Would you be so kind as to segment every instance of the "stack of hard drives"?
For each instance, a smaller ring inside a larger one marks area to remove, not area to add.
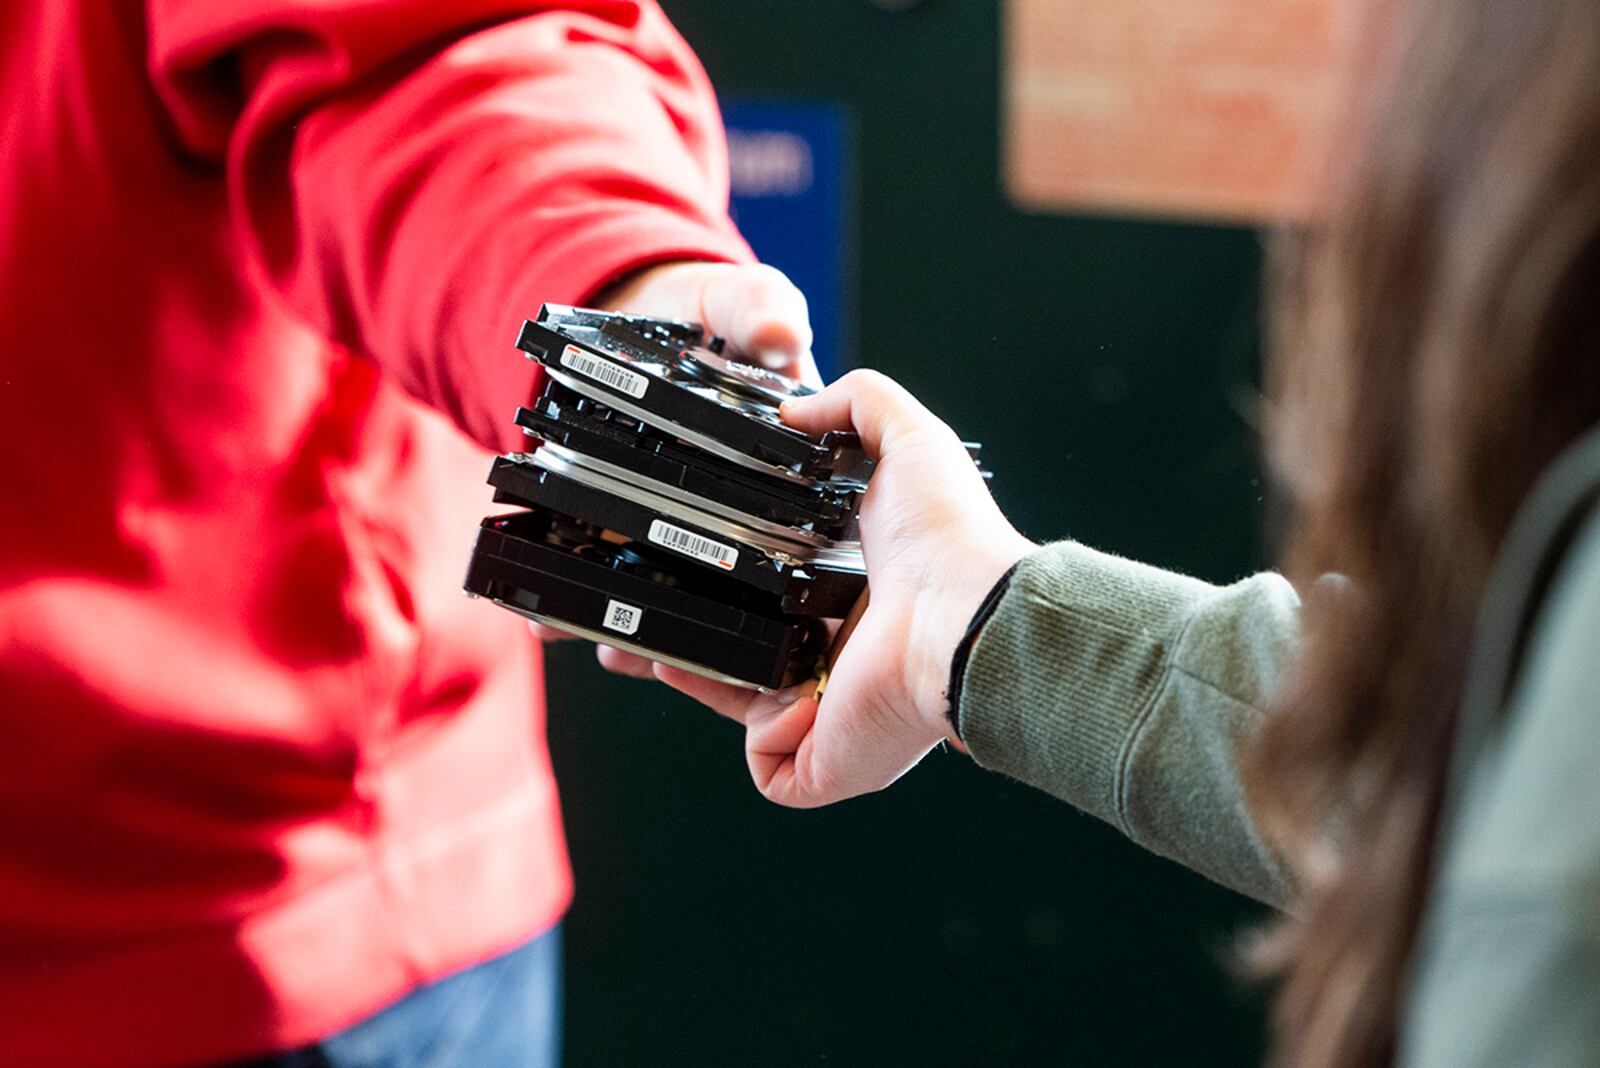
[[[497,458],[490,476],[497,500],[523,510],[483,520],[465,583],[467,590],[555,628],[729,682],[772,690],[803,681],[815,672],[827,639],[822,620],[844,618],[865,590],[865,573],[855,524],[871,465],[853,434],[804,435],[778,420],[778,404],[811,390],[785,377],[733,359],[696,325],[547,305],[522,331],[517,346],[546,369],[546,383],[532,407],[518,410],[516,421],[536,444],[529,451]]]

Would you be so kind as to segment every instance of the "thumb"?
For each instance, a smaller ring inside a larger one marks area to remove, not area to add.
[[[813,339],[806,298],[781,271],[766,265],[674,261],[639,270],[602,295],[596,303],[626,312],[698,322],[712,334],[724,338],[743,359],[801,378]]]
[[[808,434],[819,435],[831,430],[855,430],[869,456],[878,458],[893,448],[895,441],[917,432],[938,431],[953,436],[953,432],[900,385],[877,371],[858,370],[851,372],[816,394],[787,401],[781,407],[781,416],[787,424]]]
[[[699,295],[701,321],[711,333],[724,337],[734,350],[753,362],[772,369],[791,369],[812,346],[813,335],[806,298],[781,271],[766,265],[726,266],[705,272]]]

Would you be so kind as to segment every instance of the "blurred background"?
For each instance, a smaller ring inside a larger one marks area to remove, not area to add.
[[[1129,844],[1114,830],[951,753],[936,753],[887,793],[821,812],[787,812],[760,800],[745,773],[740,730],[659,687],[604,676],[585,647],[551,650],[551,736],[580,891],[568,924],[567,1059],[574,1066],[627,1063],[748,1064],[1012,1063],[1237,1065],[1260,1059],[1261,1000],[1226,971],[1232,940],[1263,915],[1243,899]],[[1004,14],[999,0],[664,0],[725,98],[733,139],[739,216],[761,252],[811,291],[826,363],[877,367],[900,379],[984,451],[1002,507],[1034,539],[1069,538],[1225,583],[1261,566],[1265,503],[1251,420],[1256,371],[1260,235],[1251,227],[1014,206],[1003,163]]]

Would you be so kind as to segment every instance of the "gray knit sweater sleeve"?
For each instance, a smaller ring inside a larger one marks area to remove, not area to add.
[[[978,763],[1039,787],[1108,822],[1141,844],[1267,903],[1282,905],[1290,892],[1286,873],[1261,840],[1244,803],[1238,768],[1239,743],[1259,722],[1262,707],[1297,645],[1299,600],[1284,578],[1266,573],[1223,588],[1064,542],[1040,549],[1024,560],[973,641],[957,698],[959,732]]]

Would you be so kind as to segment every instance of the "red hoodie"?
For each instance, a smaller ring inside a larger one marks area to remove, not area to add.
[[[130,1065],[219,1060],[305,1043],[360,1018],[418,984],[507,949],[552,924],[568,900],[570,884],[544,739],[538,648],[518,620],[458,590],[476,520],[490,508],[485,447],[513,445],[512,410],[534,388],[533,367],[511,348],[519,323],[544,301],[579,302],[629,270],[664,259],[748,259],[728,220],[722,136],[705,76],[652,0],[554,4],[506,0],[10,0],[0,5],[0,823],[0,1064]]]

